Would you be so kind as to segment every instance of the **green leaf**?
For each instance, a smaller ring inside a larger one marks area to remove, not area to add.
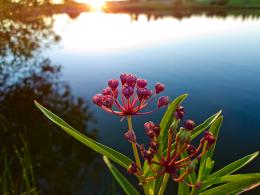
[[[260,175],[259,173],[257,174],[248,174],[244,176],[242,175],[231,177],[233,176],[227,176],[219,179],[213,178],[215,181],[219,180],[219,182],[230,181],[234,180],[233,181],[226,184],[215,187],[200,193],[200,195],[213,195],[228,194],[244,192],[245,191],[251,189],[260,185]]]
[[[260,179],[260,173],[253,173],[251,174],[241,174],[231,175],[220,177],[216,177],[210,178],[203,182],[202,185],[201,191],[202,191],[209,187],[209,186],[223,183],[239,181],[244,180],[253,179],[257,178]]]
[[[216,121],[222,112],[222,110],[219,111],[215,114],[210,117],[201,124],[194,128],[194,130],[192,132],[192,140],[196,138],[199,135],[205,130],[212,124]]]
[[[106,156],[103,156],[103,159],[110,171],[116,180],[125,192],[126,194],[131,195],[138,195],[139,193],[129,181],[122,175],[119,171],[109,160]]]
[[[60,118],[44,107],[37,102],[35,101],[36,106],[42,111],[45,116],[46,116],[52,121],[59,126],[66,132],[76,139],[92,149],[97,152],[108,157],[110,159],[122,166],[126,168],[131,164],[132,160],[128,158],[128,157],[113,149],[95,141],[90,138],[89,138],[76,130]]]
[[[205,172],[206,163],[207,159],[211,160],[211,158],[213,154],[214,149],[217,141],[218,133],[219,135],[219,130],[223,120],[223,116],[221,116],[212,124],[209,130],[214,136],[216,139],[216,141],[211,147],[202,157],[200,163],[199,171],[198,175],[198,179],[199,181],[203,181],[205,177],[207,177],[209,173],[208,174],[208,170]],[[205,144],[204,149],[206,146]]]
[[[257,152],[253,153],[242,158],[232,163],[217,171],[208,177],[210,178],[215,177],[219,177],[231,174],[232,173],[241,168],[250,162],[255,158],[258,156],[259,152],[258,150]]]
[[[175,111],[177,106],[181,104],[186,98],[189,95],[187,94],[183,94],[172,101],[172,102],[169,106],[164,115],[160,123],[161,132],[159,138],[158,136],[158,140],[160,144],[160,149],[162,152],[165,148],[167,138],[168,130],[173,121],[174,117],[173,118],[173,114]]]

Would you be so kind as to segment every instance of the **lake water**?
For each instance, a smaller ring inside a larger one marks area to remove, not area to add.
[[[127,14],[108,14],[100,12],[84,13],[73,19],[64,13],[38,19],[26,19],[22,22],[25,27],[19,27],[17,20],[8,19],[14,23],[15,32],[11,27],[2,28],[9,34],[15,33],[14,38],[6,39],[1,47],[2,63],[4,67],[1,76],[8,75],[2,84],[1,105],[0,111],[10,124],[10,133],[1,133],[1,141],[6,146],[16,143],[18,131],[22,132],[27,139],[37,167],[36,172],[40,178],[38,182],[48,194],[109,194],[114,183],[103,162],[101,156],[97,156],[92,152],[51,124],[34,108],[32,100],[36,99],[78,128],[86,129],[88,133],[102,143],[117,149],[123,153],[131,155],[130,145],[123,139],[123,133],[127,130],[126,121],[120,122],[120,118],[104,112],[91,103],[91,97],[105,87],[107,82],[111,78],[118,78],[121,73],[133,73],[139,77],[147,79],[151,88],[158,80],[166,85],[166,90],[164,94],[174,98],[184,93],[188,93],[189,97],[184,104],[186,111],[186,118],[192,118],[198,124],[221,109],[223,110],[224,120],[215,154],[215,169],[219,169],[226,164],[246,155],[259,150],[260,128],[260,18],[225,17],[209,17],[202,15],[179,19],[169,16],[158,18],[143,15],[135,16]],[[134,117],[133,121],[139,141],[146,142],[143,127],[143,123],[151,119],[158,123],[164,111],[163,109],[149,116]],[[260,159],[258,159],[239,172],[260,172]],[[167,192],[171,194],[175,189],[175,185],[170,185]],[[11,44],[16,38],[19,44],[18,49]],[[32,24],[37,23],[42,28],[34,28]],[[50,69],[60,65],[61,69]],[[26,41],[20,41],[22,34]],[[79,96],[82,100],[76,101]],[[26,33],[24,29],[30,29]]]

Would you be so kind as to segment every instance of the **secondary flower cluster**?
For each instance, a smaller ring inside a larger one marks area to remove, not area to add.
[[[191,184],[185,181],[185,178],[193,171],[194,171],[199,160],[215,142],[215,138],[210,132],[206,131],[204,132],[204,136],[201,138],[199,146],[197,148],[191,145],[191,133],[195,127],[195,122],[191,120],[186,120],[184,123],[184,127],[180,127],[178,131],[177,131],[180,121],[183,117],[185,113],[183,106],[178,106],[174,114],[174,119],[172,124],[168,131],[168,135],[167,148],[165,151],[159,152],[159,148],[158,137],[160,133],[160,127],[156,125],[151,121],[145,123],[144,126],[146,134],[149,138],[149,145],[148,149],[145,149],[144,144],[137,144],[136,137],[133,131],[127,131],[124,136],[128,141],[137,145],[143,158],[147,163],[152,171],[154,175],[149,177],[144,178],[144,182],[148,182],[166,173],[171,174],[173,180],[177,182],[182,182],[186,184],[191,187],[200,187],[199,183],[195,184]],[[128,169],[128,173],[133,174],[139,174],[141,177],[141,172],[139,167],[133,162]],[[182,158],[182,156],[187,150],[188,156]],[[180,169],[186,170],[180,175],[179,173]]]
[[[155,98],[158,94],[164,91],[165,87],[162,83],[156,83],[154,90],[148,89],[147,86],[147,81],[143,79],[138,78],[132,74],[127,74],[125,73],[120,75],[121,89],[119,87],[120,82],[116,79],[112,79],[108,81],[108,86],[102,90],[102,94],[97,94],[92,98],[92,102],[104,110],[111,113],[121,116],[138,115],[149,114],[156,110],[156,109],[146,112],[139,112],[146,108]],[[169,102],[169,97],[165,96],[161,96],[157,102],[157,109],[163,106],[167,106]],[[113,109],[117,107],[117,110]]]

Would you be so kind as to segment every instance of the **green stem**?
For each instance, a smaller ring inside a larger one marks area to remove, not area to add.
[[[132,143],[132,146],[135,159],[137,165],[140,169],[141,171],[142,169],[142,168],[138,152],[137,147],[135,143]],[[133,131],[132,121],[131,116],[127,116],[128,127],[130,131]]]
[[[164,174],[166,175],[164,175],[162,183],[158,193],[158,195],[163,195],[167,185],[170,174],[166,173]]]
[[[137,165],[140,169],[142,173],[142,168],[140,160],[139,155],[136,144],[134,143],[132,143],[132,146],[135,159]],[[133,131],[132,119],[131,116],[127,116],[128,127],[130,131]],[[147,186],[147,185],[144,184],[143,189],[144,189],[144,193],[147,195],[149,195],[149,190]]]

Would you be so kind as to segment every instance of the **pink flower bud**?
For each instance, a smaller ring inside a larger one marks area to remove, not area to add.
[[[102,102],[103,96],[102,94],[96,94],[96,95],[92,97],[92,102],[100,107],[102,106]]]
[[[117,79],[112,79],[108,81],[108,85],[113,91],[117,89],[119,82]]]
[[[167,96],[163,96],[159,98],[157,104],[158,108],[162,107],[163,106],[167,106],[169,103],[169,97]]]
[[[113,106],[114,100],[112,96],[110,95],[105,95],[104,97],[103,95],[102,102],[102,103],[105,107],[110,108]]]
[[[136,163],[133,163],[129,165],[127,172],[130,174],[134,174],[138,172],[138,168]]]
[[[193,130],[195,126],[195,122],[192,120],[186,120],[184,124],[185,129],[189,131],[192,131]]]
[[[126,73],[124,73],[120,75],[120,79],[123,86],[126,82],[126,81],[128,74]]]
[[[102,90],[102,94],[105,96],[106,95],[113,95],[113,92],[110,87],[106,87],[106,88]]]
[[[178,119],[182,119],[185,113],[184,108],[183,106],[178,106],[176,109],[176,111],[174,113],[175,118]]]
[[[147,83],[147,81],[143,79],[137,79],[137,85],[139,88],[143,88],[146,87]]]
[[[134,88],[130,86],[124,86],[122,90],[122,93],[127,99],[132,96],[134,92]]]
[[[162,92],[162,90],[163,92],[165,88],[164,84],[157,82],[155,86],[155,90],[156,94],[158,94]]]
[[[204,140],[207,141],[207,145],[206,148],[209,149],[211,145],[213,145],[215,143],[216,139],[212,134],[213,133],[208,132],[210,131],[205,131],[204,134]]]
[[[129,130],[124,134],[124,138],[130,142],[131,143],[135,143],[136,141],[136,136],[134,132],[134,131]]]
[[[146,122],[144,125],[144,128],[147,130],[153,130],[155,126],[155,125],[152,121],[148,121],[150,122]]]
[[[150,98],[150,97],[152,94],[151,90],[144,88],[137,88],[136,92],[138,96],[139,100],[147,99]]]
[[[129,86],[134,87],[137,81],[137,77],[132,74],[128,74],[126,78],[126,84]]]

